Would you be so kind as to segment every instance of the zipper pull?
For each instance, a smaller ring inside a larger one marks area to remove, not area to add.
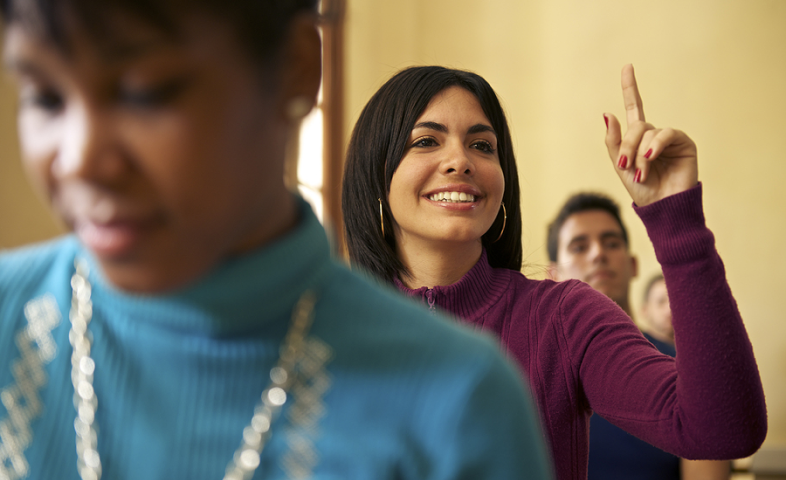
[[[435,305],[434,292],[432,289],[428,289],[426,293],[429,310],[433,316],[436,312]]]

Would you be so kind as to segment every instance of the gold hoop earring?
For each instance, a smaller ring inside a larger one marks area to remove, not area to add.
[[[381,225],[381,230],[383,238],[385,237],[384,225],[383,208],[381,200],[381,198],[378,198],[379,206],[380,221]]]
[[[499,235],[497,239],[493,242],[491,243],[495,243],[498,242],[501,238],[503,234],[505,229],[507,216],[506,209],[504,203],[505,202],[501,202],[501,206],[503,211],[503,225]]]

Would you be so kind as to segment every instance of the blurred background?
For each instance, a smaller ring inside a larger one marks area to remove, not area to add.
[[[770,426],[765,448],[786,452],[786,244],[786,0],[713,0],[638,2],[619,0],[395,0],[346,0],[332,3],[326,27],[326,81],[320,108],[305,123],[300,149],[299,186],[341,241],[337,191],[344,147],[360,111],[376,89],[398,70],[411,65],[436,64],[478,72],[492,84],[508,114],[521,176],[525,274],[537,278],[546,277],[546,227],[568,195],[581,190],[603,191],[620,202],[631,237],[631,250],[639,257],[639,278],[633,289],[634,306],[638,308],[644,282],[659,269],[645,232],[611,166],[605,149],[603,112],[612,113],[625,122],[620,86],[620,67],[633,62],[649,123],[685,130],[699,145],[699,178],[704,184],[705,213],[726,266],[729,282],[743,314],[759,364],[767,398]],[[26,183],[19,163],[14,122],[14,95],[7,79],[0,83],[0,248],[9,248],[58,235],[61,231]]]

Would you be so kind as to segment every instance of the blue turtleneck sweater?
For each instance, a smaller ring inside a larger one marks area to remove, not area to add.
[[[503,359],[494,343],[439,317],[435,317],[364,280],[330,259],[327,238],[310,209],[302,203],[302,220],[293,232],[255,252],[228,260],[194,284],[174,293],[157,296],[131,295],[108,284],[94,260],[72,236],[0,255],[0,478],[77,479],[69,335],[70,283],[75,257],[83,257],[91,265],[93,358],[96,362],[94,385],[97,398],[98,447],[106,479],[220,479],[238,445],[278,355],[296,301],[307,288],[317,293],[315,316],[292,395],[272,428],[272,434],[254,478],[377,479],[550,478],[550,469],[533,405],[514,368]]]

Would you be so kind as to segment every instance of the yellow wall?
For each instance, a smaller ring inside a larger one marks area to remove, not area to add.
[[[11,247],[50,237],[60,231],[40,200],[36,198],[25,178],[19,161],[14,118],[15,100],[10,82],[6,77],[0,76],[0,249]]]
[[[569,193],[584,189],[606,191],[624,205],[630,203],[612,170],[605,150],[603,112],[624,116],[618,77],[623,63],[634,63],[649,122],[687,131],[700,147],[700,179],[705,183],[705,212],[727,268],[728,278],[746,321],[763,377],[770,419],[769,444],[786,444],[786,300],[784,274],[786,270],[786,106],[786,0],[633,2],[626,0],[399,0],[395,1],[349,0],[347,34],[347,133],[370,96],[393,72],[413,64],[438,64],[477,71],[494,86],[508,113],[517,153],[523,193],[525,272],[542,278],[546,261],[544,228]],[[632,232],[632,248],[640,259],[641,279],[659,270],[645,232],[629,207],[624,217]],[[637,306],[644,280],[634,283],[634,300]]]
[[[440,64],[477,71],[493,84],[509,114],[521,173],[526,273],[542,277],[546,258],[544,243],[546,225],[567,195],[581,189],[605,190],[623,204],[629,203],[610,166],[603,143],[603,112],[623,113],[619,88],[619,69],[625,63],[634,63],[649,120],[657,125],[670,125],[687,131],[700,146],[700,177],[705,183],[705,211],[726,264],[729,280],[748,326],[765,385],[770,419],[769,444],[786,444],[786,295],[782,293],[786,268],[786,186],[786,18],[786,0],[633,2],[622,0],[573,1],[561,0],[349,0],[347,43],[347,133],[370,95],[394,72],[411,64]],[[59,230],[24,181],[19,165],[13,123],[13,104],[7,86],[0,82],[0,247],[8,247],[52,236]],[[628,208],[624,217],[632,232],[632,247],[640,258],[642,278],[658,270],[644,230]],[[634,284],[634,300],[637,304],[642,282]]]

